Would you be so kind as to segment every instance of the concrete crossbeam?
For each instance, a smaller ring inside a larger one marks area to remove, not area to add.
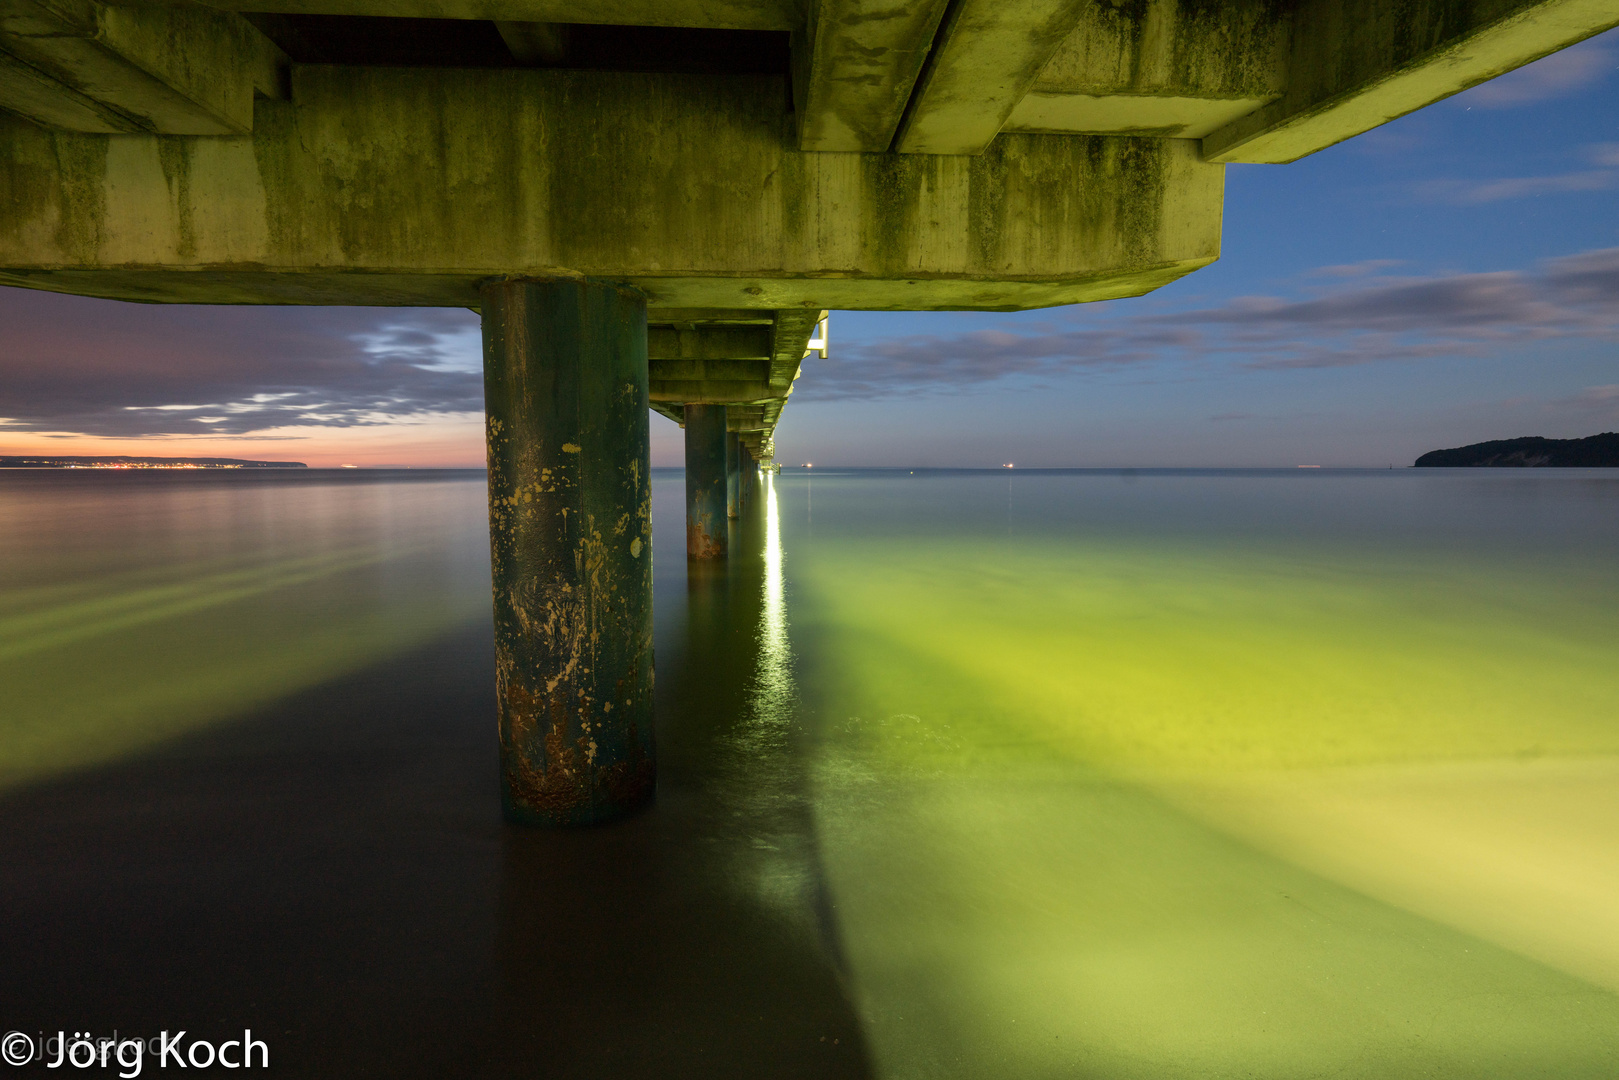
[[[1272,0],[1233,0],[1217,5],[1184,4],[1180,0],[1150,0],[1140,5],[1089,4],[1008,118],[1002,130],[1040,132],[1110,132],[1198,138],[1277,99],[1285,87],[1291,20],[1279,17]]]
[[[893,146],[898,152],[916,154],[980,154],[988,147],[1088,5],[1082,0],[957,0],[941,30],[935,50],[913,96],[908,117]]]
[[[0,105],[49,127],[86,132],[220,135],[251,131],[255,92],[274,97],[283,96],[286,61],[279,49],[240,16],[197,6],[119,6],[81,0],[0,0],[0,51],[10,56],[0,69]]]
[[[687,360],[663,359],[651,361],[652,380],[711,380],[768,382],[771,368],[768,358],[741,358],[735,359]]]
[[[533,66],[560,66],[565,62],[568,51],[568,24],[543,22],[497,21],[496,28],[514,58],[520,62]]]
[[[657,318],[672,325],[692,327],[703,336],[719,327],[696,324],[699,317],[735,322],[740,315],[756,323],[763,317],[769,324],[746,327],[758,340],[739,336],[729,340],[752,351],[765,342],[768,356],[713,359],[657,359],[650,362],[650,399],[652,409],[683,425],[686,404],[727,404],[727,429],[742,436],[743,445],[755,449],[771,438],[808,350],[809,343],[826,312],[798,308],[769,312],[659,309]],[[712,339],[716,348],[726,339],[716,334]]]
[[[767,310],[740,308],[729,309],[713,308],[648,308],[649,327],[661,328],[688,329],[712,326],[771,326],[774,321],[774,312]]]
[[[805,29],[794,38],[794,95],[798,118],[799,146],[802,150],[887,152],[933,42],[935,33],[947,6],[945,0],[817,0],[811,4]]]
[[[1619,24],[1619,5],[1612,0],[1486,0],[1421,4],[1400,0],[1304,0],[1295,15],[1285,92],[1278,100],[1209,134],[1203,141],[1205,156],[1219,162],[1281,163],[1296,160]]]
[[[770,327],[705,327],[686,329],[648,327],[648,353],[651,360],[769,359],[773,336]]]
[[[762,381],[705,380],[667,380],[654,377],[651,383],[650,398],[653,402],[719,404],[756,402],[766,400],[774,396],[770,383]]]
[[[625,25],[783,31],[802,29],[804,18],[800,0],[209,0],[210,6],[224,10],[250,12],[462,19],[571,24]]]
[[[0,106],[48,128],[85,132],[108,133],[124,133],[141,130],[133,119],[70,87],[36,68],[0,50]]]
[[[260,100],[252,136],[210,139],[110,137],[47,131],[0,118],[0,186],[8,195],[0,233],[0,282],[122,298],[187,302],[477,305],[477,282],[499,275],[572,273],[632,282],[659,308],[1017,309],[1141,294],[1215,260],[1219,251],[1222,169],[1200,161],[1193,140],[1007,135],[980,158],[798,152],[792,145],[785,89],[779,77],[653,75],[545,70],[295,67],[291,102]]]

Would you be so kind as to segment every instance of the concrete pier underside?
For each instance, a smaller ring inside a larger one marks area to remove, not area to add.
[[[143,302],[467,306],[485,313],[490,425],[491,523],[508,811],[520,821],[592,821],[630,809],[652,791],[647,562],[627,552],[641,529],[648,407],[682,424],[718,457],[718,512],[688,553],[709,558],[726,543],[725,435],[735,433],[744,462],[772,462],[776,427],[825,310],[1010,310],[1139,296],[1219,258],[1224,164],[1292,161],[1616,25],[1614,0],[1242,0],[1080,4],[1056,0],[591,0],[0,0],[0,284]],[[595,650],[587,672],[572,651],[586,622]]]

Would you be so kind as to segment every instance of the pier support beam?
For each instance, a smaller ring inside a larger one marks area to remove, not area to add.
[[[490,524],[503,804],[508,821],[536,825],[573,825],[608,821],[633,812],[651,799],[654,791],[652,593],[646,297],[629,286],[574,280],[497,280],[482,287]]]
[[[684,408],[684,418],[687,550],[688,558],[702,560],[724,558],[727,552],[727,418],[725,405],[688,403]]]
[[[736,432],[726,432],[726,469],[727,515],[732,520],[739,518],[742,504],[741,475],[741,457],[742,449]]]

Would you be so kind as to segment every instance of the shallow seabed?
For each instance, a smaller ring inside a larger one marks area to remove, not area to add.
[[[482,474],[140,475],[0,473],[0,1025],[27,1031],[269,1033],[276,1070],[300,1076],[1615,1077],[1619,1060],[1619,472],[791,472],[763,486],[726,566],[685,573],[680,473],[654,476],[660,786],[656,808],[621,826],[559,833],[513,830],[498,822]]]

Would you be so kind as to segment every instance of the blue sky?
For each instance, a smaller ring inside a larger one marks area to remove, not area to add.
[[[833,322],[834,355],[865,374],[902,359],[916,370],[886,386],[893,397],[839,400],[812,360],[777,435],[782,461],[982,466],[1010,460],[1028,466],[1406,464],[1426,449],[1523,434],[1571,437],[1619,427],[1619,32],[1611,32],[1296,163],[1228,168],[1222,259],[1144,298],[1027,313],[836,313]],[[1025,373],[980,380],[979,375],[1041,350],[1036,339],[1055,330],[1054,355]],[[924,354],[948,376],[928,390]],[[1569,277],[1580,277],[1589,296],[1565,286]],[[833,363],[836,382],[858,376]],[[994,333],[996,348],[972,337]],[[1154,345],[1154,332],[1179,343]]]
[[[785,463],[928,466],[1247,466],[1407,464],[1425,450],[1529,433],[1571,438],[1619,427],[1619,32],[1611,32],[1294,164],[1228,168],[1222,260],[1144,298],[1017,313],[833,313],[831,358],[810,361],[776,436]],[[477,323],[467,311],[151,307],[0,289],[0,319],[8,328],[0,360],[0,452],[219,454],[367,464],[481,464]],[[654,464],[680,463],[680,430],[653,416]]]

